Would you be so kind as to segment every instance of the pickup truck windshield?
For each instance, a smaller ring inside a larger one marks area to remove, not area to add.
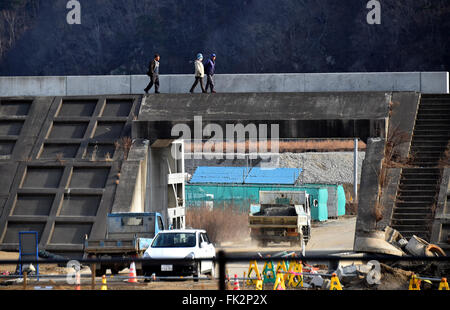
[[[160,233],[155,239],[152,245],[152,248],[164,248],[191,247],[195,247],[196,243],[196,238],[195,233]]]

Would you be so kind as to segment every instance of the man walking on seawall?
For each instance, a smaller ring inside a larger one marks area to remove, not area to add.
[[[157,94],[161,93],[159,91],[159,65],[160,55],[156,53],[154,59],[150,62],[149,67],[147,74],[150,78],[150,82],[144,90],[147,95],[149,93],[148,92],[154,84],[155,88],[155,93]]]
[[[214,91],[214,82],[213,78],[215,71],[215,66],[216,54],[212,54],[210,58],[211,59],[208,59],[205,65],[205,72],[207,76],[207,81],[205,89],[207,93],[209,86],[211,90],[211,93],[216,93],[216,91]]]
[[[190,90],[190,93],[193,93],[195,88],[199,82],[202,90],[202,93],[206,93],[206,91],[203,84],[204,72],[204,67],[202,62],[203,58],[203,56],[200,52],[198,55],[197,53],[197,59],[194,64],[195,66],[195,80]]]

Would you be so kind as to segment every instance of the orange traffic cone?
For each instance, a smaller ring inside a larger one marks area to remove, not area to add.
[[[136,276],[137,278],[135,264],[133,261],[130,266],[130,271],[129,276],[128,283],[136,283],[138,282]]]
[[[239,282],[237,276],[237,274],[235,274],[234,279],[235,277],[234,282],[234,286],[233,290],[240,290]]]
[[[81,282],[80,284],[81,280],[80,277],[81,277],[80,275],[80,271],[77,271],[76,274],[76,285],[75,290],[81,290]]]

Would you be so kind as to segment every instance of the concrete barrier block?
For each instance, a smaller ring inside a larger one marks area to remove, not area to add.
[[[387,79],[390,75],[390,81],[393,85],[392,91],[415,91],[420,92],[420,72],[395,72],[393,73],[372,73],[377,75],[378,78],[385,78]]]
[[[0,92],[1,96],[64,96],[66,93],[66,77],[62,76],[45,76],[39,77],[30,76],[26,77],[0,77]]]
[[[348,91],[420,91],[420,73],[412,73],[315,73],[305,74],[305,86],[304,91],[309,92]]]
[[[256,92],[365,92],[372,91],[380,92],[401,91],[410,91],[428,93],[449,93],[449,72],[376,72],[374,73],[307,73],[271,74],[219,74],[215,76],[216,91],[223,93]],[[0,77],[0,96],[74,96],[114,94],[137,94],[141,93],[150,80],[146,75],[114,75],[110,76],[24,77]],[[194,81],[194,75],[160,75],[160,92],[165,93],[187,93]],[[206,78],[203,79],[206,85]],[[199,93],[199,88],[195,91]]]
[[[217,91],[224,92],[250,92],[255,91],[256,87],[254,86],[258,84],[254,81],[259,77],[255,75],[248,75],[238,74],[234,75],[230,74],[224,74],[222,75],[217,75],[215,78],[215,82]]]
[[[216,76],[216,89],[220,92],[298,92],[304,92],[304,74],[223,74]]]
[[[108,94],[112,95],[119,94],[130,94],[131,90],[131,76],[119,75],[115,76],[67,76],[67,96],[88,95],[99,95]]]
[[[170,75],[166,76],[168,85],[169,85],[169,92],[175,94],[184,93],[188,93],[191,87],[195,80],[194,75],[194,74],[190,75]],[[197,93],[201,92],[199,84],[196,88],[195,92]],[[206,76],[204,79],[204,86],[206,86]]]
[[[449,93],[449,72],[421,72],[421,93],[434,93],[438,94],[445,93]]]
[[[305,90],[305,74],[284,74],[284,76],[282,88],[283,89],[279,91],[290,92],[304,92]]]

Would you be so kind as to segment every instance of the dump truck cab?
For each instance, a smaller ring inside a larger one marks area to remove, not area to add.
[[[112,258],[128,258],[132,257],[141,258],[146,250],[150,245],[158,232],[164,229],[164,221],[161,214],[156,212],[134,213],[116,213],[108,214],[107,219],[107,230],[105,239],[95,240],[90,240],[86,239],[84,245],[84,258],[101,258],[105,259]],[[112,274],[116,274],[121,270],[130,266],[120,263],[112,263],[108,264],[96,264],[96,275],[100,276],[105,274],[107,269],[110,269]],[[136,270],[139,275],[142,269],[140,263],[136,263]]]

